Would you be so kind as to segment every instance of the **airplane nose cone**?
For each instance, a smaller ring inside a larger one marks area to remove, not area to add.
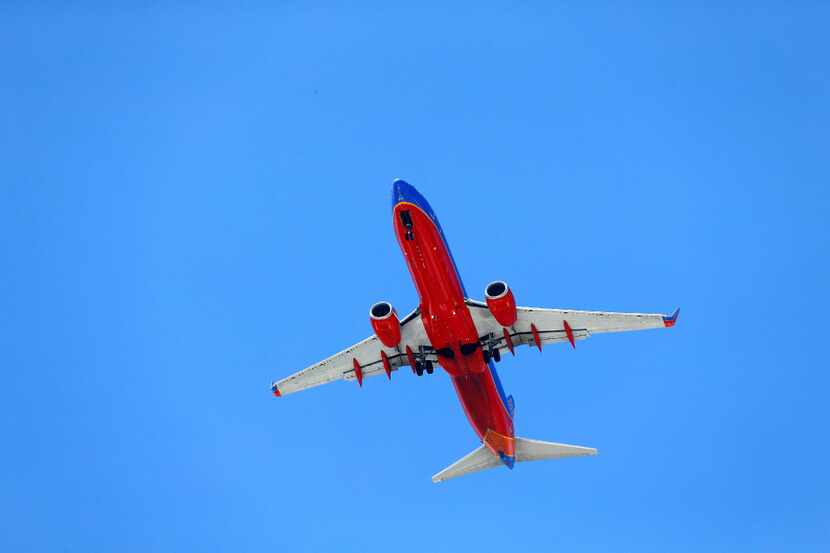
[[[400,178],[396,178],[393,182],[392,191],[392,202],[393,206],[400,202],[407,202],[418,206],[427,212],[431,212],[427,201],[418,191],[415,187],[404,180]]]
[[[416,188],[401,178],[397,178],[393,181],[392,190],[392,205],[393,209],[401,202],[411,203],[419,208],[425,213],[438,225],[437,218],[427,200],[420,193]]]
[[[411,196],[411,190],[414,188],[401,178],[397,178],[393,180],[392,191],[392,201],[393,205],[401,201],[406,201],[407,197]]]

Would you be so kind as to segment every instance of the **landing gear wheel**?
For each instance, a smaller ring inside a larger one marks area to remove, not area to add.
[[[420,362],[416,362],[415,369],[417,376],[422,376],[424,372],[424,367]]]
[[[489,363],[490,359],[490,353],[486,350],[482,350],[482,355],[485,363]]]
[[[428,374],[433,374],[434,370],[434,366],[432,361],[426,361],[425,365],[425,369]]]
[[[492,349],[492,356],[495,362],[500,362],[501,359],[500,350],[496,349]]]

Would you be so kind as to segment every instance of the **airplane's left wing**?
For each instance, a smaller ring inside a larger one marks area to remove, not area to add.
[[[410,347],[414,358],[420,361],[433,360],[437,358],[430,346],[420,316],[420,312],[417,308],[401,321],[401,342],[397,348],[387,348],[373,335],[338,353],[272,384],[272,390],[275,395],[279,396],[303,390],[338,380],[357,380],[362,385],[363,378],[376,375],[385,374],[391,378],[391,372],[410,363],[405,348]]]
[[[575,346],[575,341],[585,339],[593,334],[615,332],[620,332],[672,327],[677,320],[679,309],[671,315],[655,313],[630,313],[551,309],[531,307],[516,307],[517,317],[515,324],[508,328],[503,328],[494,318],[485,303],[468,299],[466,302],[469,307],[476,326],[483,335],[482,342],[502,351],[511,350],[514,346],[523,345],[541,347],[545,344],[559,342],[570,342]]]

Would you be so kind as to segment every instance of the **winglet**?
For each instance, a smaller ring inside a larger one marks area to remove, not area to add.
[[[271,387],[273,395],[276,397],[281,397],[281,395],[280,391],[276,382],[274,382]]]
[[[680,309],[678,307],[670,317],[663,317],[664,326],[667,328],[673,327],[676,323],[679,313]]]

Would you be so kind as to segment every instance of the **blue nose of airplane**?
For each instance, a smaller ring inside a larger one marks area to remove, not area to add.
[[[410,198],[413,196],[414,187],[402,179],[397,178],[393,181],[392,188],[392,202],[393,206],[400,202],[411,202]]]
[[[398,178],[393,181],[392,190],[392,205],[393,209],[399,202],[405,202],[413,204],[417,206],[433,219],[438,221],[428,201],[420,194],[416,188],[402,179]]]

